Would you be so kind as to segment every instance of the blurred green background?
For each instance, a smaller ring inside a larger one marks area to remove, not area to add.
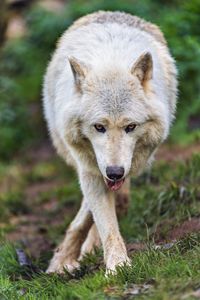
[[[176,0],[172,1],[160,0],[131,0],[122,1],[118,0],[98,0],[84,1],[80,0],[68,1],[55,0],[49,1],[15,1],[3,0],[0,5],[0,113],[0,158],[6,160],[21,152],[26,151],[29,147],[40,143],[48,137],[42,114],[41,90],[43,77],[47,63],[55,47],[56,41],[65,29],[78,17],[97,10],[120,10],[137,15],[160,26],[167,40],[172,54],[176,60],[179,72],[179,100],[177,112],[177,119],[173,127],[169,140],[172,143],[186,144],[200,140],[200,0]],[[21,20],[21,24],[14,22],[15,26],[10,24],[13,18]],[[16,33],[11,31],[18,26],[22,30]]]

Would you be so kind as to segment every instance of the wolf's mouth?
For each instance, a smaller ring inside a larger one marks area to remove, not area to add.
[[[110,180],[106,178],[105,177],[105,181],[108,188],[113,191],[118,191],[116,190],[120,189],[123,184],[125,180],[125,178],[124,178],[120,180],[115,181],[117,180]]]

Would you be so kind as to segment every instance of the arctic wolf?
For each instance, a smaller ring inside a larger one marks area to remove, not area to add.
[[[107,272],[115,272],[117,265],[130,264],[124,242],[119,231],[116,213],[117,200],[126,202],[129,195],[128,187],[131,175],[136,176],[142,172],[151,162],[156,149],[166,138],[175,113],[177,88],[175,63],[169,52],[165,39],[158,27],[135,16],[121,12],[107,12],[101,11],[81,18],[72,25],[63,35],[57,44],[57,48],[48,67],[44,83],[44,110],[49,130],[54,146],[67,163],[73,166],[77,171],[83,196],[82,204],[78,213],[66,232],[64,240],[56,250],[47,271],[62,273],[65,268],[71,271],[76,268],[81,257],[87,252],[92,251],[95,245],[102,244]]]

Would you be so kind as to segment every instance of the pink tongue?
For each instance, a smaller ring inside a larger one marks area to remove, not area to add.
[[[115,182],[107,180],[107,184],[109,188],[113,191],[115,191],[119,189],[122,185],[124,181],[124,180],[117,181]]]

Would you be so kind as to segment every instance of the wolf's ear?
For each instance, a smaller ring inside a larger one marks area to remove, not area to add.
[[[152,79],[153,71],[153,62],[151,54],[148,52],[146,52],[139,57],[134,64],[131,69],[131,73],[136,76],[137,76],[139,80],[143,86],[144,87],[146,82],[151,79]]]
[[[77,59],[73,57],[70,57],[68,58],[71,68],[74,78],[76,86],[79,91],[82,91],[82,84],[88,72],[88,70],[84,63],[81,62]]]

